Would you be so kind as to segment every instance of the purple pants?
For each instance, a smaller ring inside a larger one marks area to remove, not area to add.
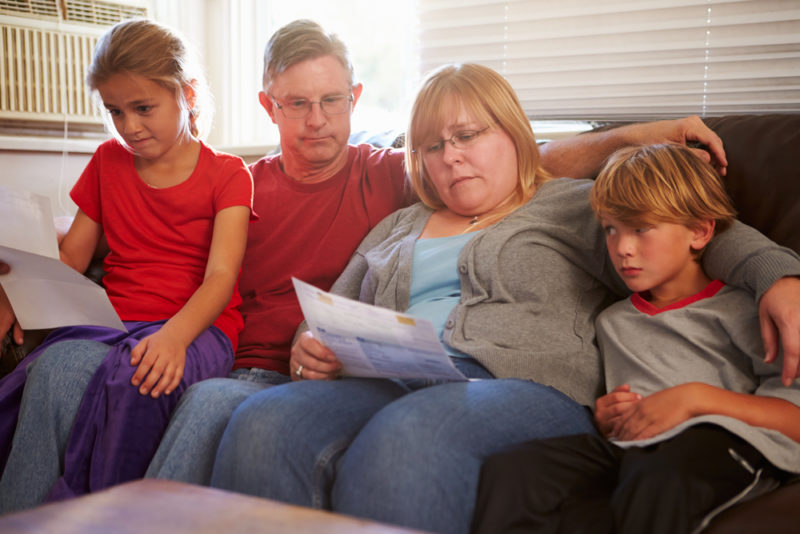
[[[4,468],[10,452],[26,378],[27,367],[46,349],[61,341],[77,339],[90,339],[110,345],[109,353],[95,372],[86,389],[66,447],[63,475],[53,487],[47,500],[58,500],[92,492],[143,476],[167,426],[171,413],[185,389],[194,383],[209,378],[227,376],[233,364],[233,354],[230,341],[218,328],[211,327],[197,337],[188,348],[182,380],[173,393],[154,399],[148,395],[141,395],[130,381],[136,369],[130,365],[130,352],[141,339],[157,331],[165,321],[153,322],[125,322],[128,333],[106,328],[81,326],[57,329],[11,373],[0,381],[0,469]]]

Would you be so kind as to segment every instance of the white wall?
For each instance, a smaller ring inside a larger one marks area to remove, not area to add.
[[[83,153],[39,152],[23,150],[0,150],[0,184],[5,186],[33,192],[50,197],[54,216],[74,215],[77,208],[69,197],[69,192],[82,171],[89,161],[91,154]]]

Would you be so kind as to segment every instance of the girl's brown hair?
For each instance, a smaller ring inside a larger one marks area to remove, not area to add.
[[[98,101],[97,88],[116,74],[125,73],[136,74],[153,81],[172,91],[186,113],[188,131],[195,137],[201,137],[208,133],[213,115],[213,102],[200,63],[183,38],[173,30],[150,20],[134,19],[117,23],[101,37],[95,47],[93,57],[86,76],[86,82]],[[191,87],[193,94],[192,102],[188,102],[185,93],[186,87]],[[116,134],[116,130],[108,118],[108,113],[103,113],[110,131]]]

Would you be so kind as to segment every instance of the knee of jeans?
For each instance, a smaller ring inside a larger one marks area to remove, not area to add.
[[[40,377],[52,375],[56,377],[61,377],[68,373],[83,373],[90,377],[102,362],[110,349],[108,345],[96,341],[86,340],[69,340],[56,343],[44,350],[29,367],[27,372],[29,377]]]

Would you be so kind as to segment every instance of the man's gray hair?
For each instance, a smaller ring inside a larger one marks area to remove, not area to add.
[[[338,60],[346,71],[349,85],[353,86],[354,72],[346,46],[335,34],[325,32],[323,28],[316,22],[305,19],[298,19],[277,30],[272,36],[267,44],[264,55],[263,87],[266,92],[273,80],[291,66],[304,61],[329,55]]]

